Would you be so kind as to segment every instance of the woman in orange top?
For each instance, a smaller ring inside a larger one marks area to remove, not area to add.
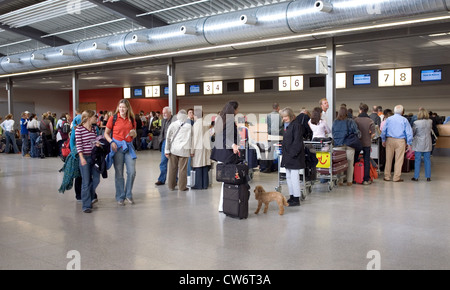
[[[133,204],[132,189],[136,174],[136,156],[133,144],[133,140],[136,136],[136,122],[134,118],[134,114],[128,99],[123,99],[119,101],[116,111],[113,116],[107,122],[104,135],[105,139],[110,143],[113,156],[115,175],[116,199],[119,205],[125,205],[124,201],[126,199],[128,203]],[[127,174],[126,184],[124,177],[124,165],[126,166]]]

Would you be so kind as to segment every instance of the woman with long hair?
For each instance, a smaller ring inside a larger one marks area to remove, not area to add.
[[[332,133],[334,140],[334,144],[336,149],[345,150],[347,159],[348,165],[346,176],[347,180],[347,186],[352,186],[353,182],[354,166],[355,154],[359,154],[361,152],[355,152],[355,149],[345,144],[347,136],[353,133],[360,136],[360,132],[357,125],[353,119],[348,119],[348,113],[347,108],[342,106],[338,111],[338,115],[336,119],[333,123],[332,129]],[[339,185],[343,185],[343,180],[340,180]]]
[[[95,194],[96,189],[100,181],[100,172],[95,169],[95,164],[91,156],[92,149],[96,146],[101,146],[98,141],[96,142],[97,135],[95,126],[92,125],[96,123],[95,111],[87,110],[81,114],[81,123],[75,128],[75,138],[76,146],[79,158],[81,176],[82,178],[81,196],[82,202],[82,211],[89,214],[92,210],[92,201],[96,199]]]
[[[104,137],[111,145],[111,155],[113,159],[115,174],[115,178],[116,200],[119,205],[125,205],[124,201],[127,200],[128,203],[133,204],[134,202],[132,192],[132,190],[136,174],[136,156],[135,149],[133,145],[133,139],[137,136],[135,115],[128,100],[126,99],[121,99],[118,104],[114,115],[109,118],[105,129]],[[127,174],[126,183],[124,176],[124,164],[126,167]]]
[[[299,123],[294,121],[296,117],[291,108],[288,107],[281,110],[280,114],[282,118],[285,130],[282,143],[282,157],[281,166],[286,169],[286,181],[288,186],[290,197],[288,201],[289,206],[300,206],[301,189],[300,186],[300,169],[306,168],[305,158],[305,154],[303,142],[303,128],[301,128]]]
[[[211,159],[220,163],[231,164],[238,162],[239,147],[238,142],[238,133],[237,126],[235,122],[235,116],[238,111],[239,103],[236,101],[228,101],[225,105],[215,120],[215,139],[214,146],[211,152]],[[224,184],[222,184],[219,205],[219,212],[223,212],[223,190]]]
[[[324,119],[321,119],[322,109],[319,107],[315,107],[312,112],[311,114],[311,118],[308,122],[308,124],[312,131],[312,139],[317,138],[324,138],[328,137],[329,133],[331,133],[331,130],[328,125]]]

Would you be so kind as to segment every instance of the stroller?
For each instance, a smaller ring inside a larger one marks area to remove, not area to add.
[[[41,135],[37,137],[35,145],[40,151],[40,158],[45,158],[44,149],[44,141],[42,136]]]

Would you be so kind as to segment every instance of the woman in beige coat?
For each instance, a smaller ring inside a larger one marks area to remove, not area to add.
[[[203,123],[203,115],[201,109],[194,108],[194,116],[195,122],[193,126],[193,132],[194,154],[192,158],[191,166],[195,173],[195,183],[192,189],[207,189],[209,185],[209,171],[211,167],[211,162],[210,158],[211,152],[211,147],[209,129],[209,124],[205,126]]]

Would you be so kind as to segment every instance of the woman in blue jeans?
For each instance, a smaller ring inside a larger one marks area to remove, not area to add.
[[[424,160],[425,174],[427,181],[431,181],[431,162],[430,158],[432,149],[432,140],[431,138],[432,122],[427,111],[423,108],[421,108],[417,116],[417,120],[413,124],[413,135],[412,150],[415,151],[415,164],[413,181],[418,181],[419,179],[421,165],[421,161],[422,155]]]
[[[96,129],[93,125],[96,121],[95,111],[87,110],[82,113],[81,122],[75,129],[75,138],[76,146],[79,157],[81,177],[82,177],[81,197],[82,201],[82,211],[89,214],[92,210],[92,202],[95,198],[95,192],[97,187],[100,182],[100,172],[95,168],[91,153],[94,146],[102,146],[96,139],[97,136]]]
[[[130,204],[134,204],[132,193],[132,190],[136,174],[136,156],[135,149],[133,145],[133,139],[137,136],[135,116],[128,100],[126,99],[120,100],[114,115],[108,119],[105,130],[104,137],[111,145],[111,151],[108,157],[114,160],[115,178],[116,200],[120,206],[125,206],[125,200]],[[127,179],[124,178],[124,166],[126,166]]]

